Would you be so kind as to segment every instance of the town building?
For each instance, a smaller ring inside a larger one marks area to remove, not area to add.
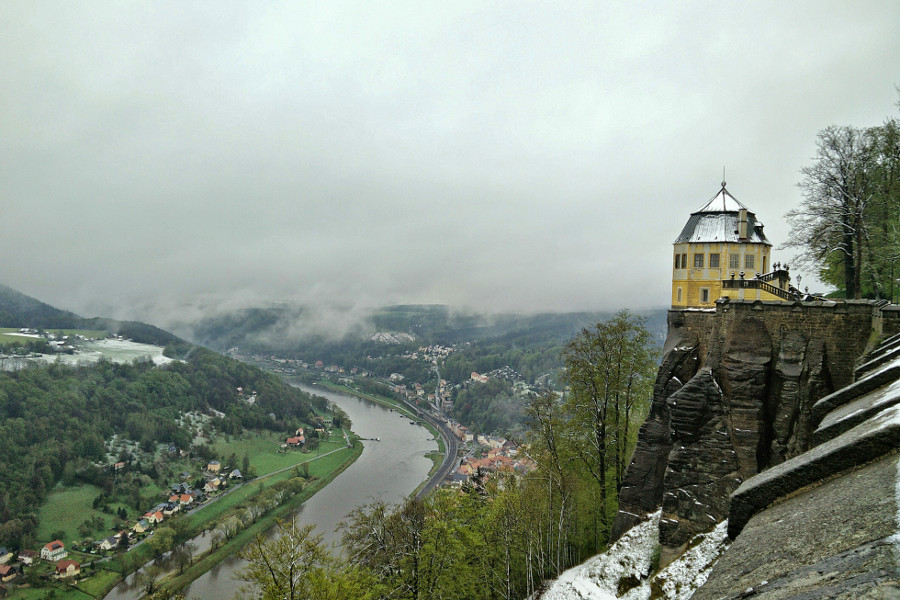
[[[17,573],[16,569],[9,565],[4,564],[0,566],[0,582],[4,582],[4,583],[12,581],[16,577]]]
[[[65,578],[77,576],[81,570],[81,565],[77,561],[71,560],[61,560],[56,565],[56,574],[57,578]]]
[[[67,552],[62,541],[59,540],[55,540],[42,547],[41,551],[41,557],[43,560],[54,561],[59,561],[67,556]]]
[[[730,194],[723,183],[719,192],[700,209],[691,215],[673,245],[672,308],[713,308],[716,300],[722,297],[744,300],[781,301],[799,299],[799,291],[791,287],[789,270],[771,262],[771,244],[764,234],[763,226],[754,213]]]

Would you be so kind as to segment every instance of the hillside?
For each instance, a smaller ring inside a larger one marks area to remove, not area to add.
[[[4,285],[0,284],[0,328],[15,328],[26,327],[47,330],[67,329],[104,331],[131,339],[136,342],[164,346],[171,345],[183,350],[186,342],[177,336],[152,325],[135,321],[122,321],[105,318],[84,318],[74,313],[56,308]]]
[[[298,306],[281,305],[273,307],[256,307],[218,313],[190,322],[180,323],[175,329],[183,336],[197,343],[222,351],[236,346],[246,353],[271,351],[282,352],[314,347],[323,351],[364,341],[377,332],[398,332],[413,335],[416,345],[452,344],[493,340],[511,347],[524,347],[548,343],[559,343],[572,337],[583,327],[609,317],[612,313],[590,312],[523,314],[497,314],[455,310],[444,305],[398,305],[379,308],[363,313],[336,310],[324,315],[320,309]],[[647,311],[648,326],[661,344],[665,337],[665,310]]]
[[[90,487],[102,492],[106,505],[112,504],[129,516],[147,509],[155,495],[167,487],[184,466],[172,457],[211,459],[210,441],[216,434],[237,434],[244,430],[267,430],[281,434],[309,424],[315,405],[324,402],[282,382],[277,376],[200,347],[191,347],[172,334],[141,323],[124,323],[119,332],[136,331],[146,340],[181,345],[187,356],[159,367],[148,361],[117,364],[105,360],[93,365],[32,367],[0,374],[0,546],[25,549],[40,541],[38,509],[53,489]],[[9,320],[4,323],[17,327],[78,326],[121,323],[103,319],[84,319],[4,288],[0,311]],[[110,466],[118,460],[129,463],[129,477],[117,477]],[[66,525],[74,529],[85,515]]]
[[[277,359],[292,364],[285,373],[304,376],[313,382],[327,373],[344,373],[328,376],[335,380],[352,378],[355,385],[372,393],[391,393],[420,402],[441,403],[444,412],[475,432],[508,434],[522,433],[525,399],[541,389],[558,386],[557,377],[562,365],[561,354],[564,344],[585,328],[612,315],[593,312],[524,314],[494,314],[459,311],[440,305],[400,305],[380,308],[364,315],[329,316],[345,334],[336,339],[320,335],[314,322],[318,311],[299,307],[252,308],[222,314],[185,325],[182,330],[189,339],[221,351],[262,360]],[[665,336],[665,310],[646,312],[646,326],[660,347]],[[490,380],[482,385],[472,385],[471,373],[483,374]],[[268,366],[281,370],[285,363],[276,361]]]

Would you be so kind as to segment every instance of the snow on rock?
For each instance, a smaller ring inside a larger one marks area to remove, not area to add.
[[[660,511],[656,511],[648,520],[637,525],[628,531],[604,553],[590,559],[581,565],[565,571],[541,597],[541,600],[616,600],[620,581],[634,577],[637,581],[646,579],[649,575],[654,552],[658,545]],[[630,591],[623,597],[636,600],[644,596],[633,596]]]
[[[728,546],[727,529],[727,519],[718,524],[712,532],[695,536],[689,548],[678,558],[654,576],[648,586],[648,599],[650,585],[659,589],[666,600],[687,600],[705,583],[715,562]]]
[[[660,512],[656,512],[645,521],[630,529],[606,552],[590,559],[581,565],[565,571],[540,598],[546,600],[650,600],[651,590],[655,591],[654,597],[669,600],[688,600],[707,579],[714,564],[727,547],[727,521],[720,522],[713,531],[695,537],[684,554],[650,578],[653,558],[658,546],[658,531]]]

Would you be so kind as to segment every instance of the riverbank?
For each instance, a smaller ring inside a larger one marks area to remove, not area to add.
[[[183,572],[170,574],[159,580],[158,584],[172,590],[181,589],[210,570],[223,560],[235,554],[256,535],[265,532],[275,524],[276,519],[285,518],[291,511],[296,509],[356,461],[362,453],[362,445],[354,435],[352,446],[340,448],[318,456],[310,456],[294,465],[259,477],[235,489],[221,501],[204,506],[186,517],[189,521],[187,529],[190,540],[197,537],[221,520],[224,514],[239,507],[256,494],[278,482],[293,477],[293,470],[303,465],[308,465],[310,482],[297,494],[236,534],[233,538],[194,557],[190,564]],[[94,598],[104,598],[133,572],[136,566],[146,568],[153,558],[148,544],[142,544],[127,553],[116,557],[92,576],[78,584],[78,589]]]
[[[447,461],[447,450],[444,437],[436,426],[411,410],[406,404],[401,401],[360,391],[343,384],[338,384],[322,379],[317,383],[317,387],[322,387],[334,392],[346,394],[374,402],[392,409],[424,426],[434,437],[438,444],[438,451],[425,455],[433,463],[426,480],[421,483],[410,495],[415,497],[428,485],[431,479]]]
[[[429,493],[450,475],[455,467],[459,447],[456,439],[446,426],[425,412],[403,401],[389,398],[359,391],[346,385],[338,384],[322,379],[315,386],[339,393],[347,394],[385,406],[411,419],[426,428],[438,443],[438,452],[426,455],[433,463],[426,480],[418,485],[410,495],[420,499]]]
[[[363,447],[360,441],[354,437],[352,448],[347,448],[347,454],[337,468],[332,468],[327,474],[312,481],[299,493],[239,533],[232,539],[200,556],[182,573],[161,581],[160,586],[165,589],[174,591],[183,589],[223,560],[236,554],[249,542],[259,535],[272,528],[278,520],[282,520],[348,468],[362,453]],[[311,476],[314,471],[311,466]]]

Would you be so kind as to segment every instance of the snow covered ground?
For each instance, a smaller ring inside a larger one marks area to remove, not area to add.
[[[163,356],[163,347],[159,346],[138,343],[127,340],[109,339],[104,339],[81,343],[74,354],[43,354],[38,357],[20,358],[11,357],[0,359],[0,370],[16,370],[35,363],[52,363],[58,361],[64,364],[93,364],[104,358],[116,363],[127,363],[136,359],[145,360],[151,360],[157,365],[167,364],[174,359]]]
[[[684,554],[664,569],[650,577],[651,564],[658,547],[658,531],[660,512],[656,512],[646,521],[626,532],[608,551],[564,572],[541,597],[541,600],[649,600],[652,586],[665,600],[687,600],[707,579],[714,563],[727,546],[727,521],[718,524],[712,532],[697,536]]]

